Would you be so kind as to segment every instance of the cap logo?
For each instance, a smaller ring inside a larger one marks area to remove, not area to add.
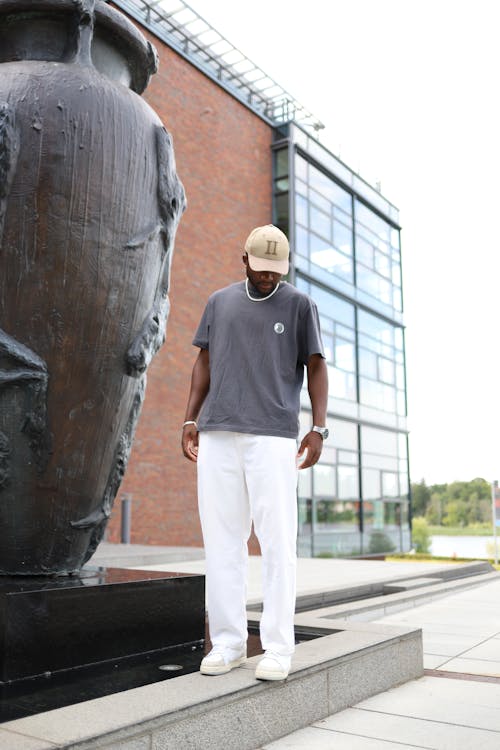
[[[290,249],[288,240],[285,234],[276,226],[270,224],[268,225],[254,228],[247,238],[244,248],[247,254],[248,264],[252,271],[262,272],[264,271],[278,273],[285,276],[289,270],[289,255]]]
[[[274,329],[275,333],[280,334],[281,334],[284,332],[285,328],[284,324],[281,322],[276,322],[274,325]]]
[[[267,249],[265,253],[265,255],[271,255],[276,256],[277,254],[277,241],[275,240],[267,240]]]

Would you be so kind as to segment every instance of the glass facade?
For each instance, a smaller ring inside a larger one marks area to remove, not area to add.
[[[318,307],[329,376],[328,424],[330,435],[317,466],[300,473],[298,492],[299,527],[298,550],[301,556],[369,556],[410,549],[408,444],[406,426],[406,386],[401,271],[400,233],[396,208],[293,123],[277,131],[274,155],[274,221],[290,237],[293,254],[290,281],[313,298]],[[310,400],[305,387],[302,396],[301,435],[311,429]]]

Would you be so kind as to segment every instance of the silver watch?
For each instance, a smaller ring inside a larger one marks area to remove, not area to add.
[[[323,440],[323,441],[327,439],[329,435],[329,431],[327,427],[312,426],[312,431],[316,432],[320,434]]]

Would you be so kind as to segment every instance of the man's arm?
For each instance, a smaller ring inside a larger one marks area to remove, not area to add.
[[[185,416],[185,421],[195,421],[200,411],[209,389],[210,382],[209,353],[208,349],[201,349],[195,362],[193,368],[191,380],[191,384]],[[196,424],[190,424],[183,427],[182,436],[182,448],[184,456],[193,462],[197,462],[198,446],[198,432]]]
[[[328,399],[328,374],[325,359],[319,354],[314,354],[309,359],[307,366],[308,388],[309,396],[311,401],[313,425],[322,427],[326,425],[326,419]],[[307,454],[305,459],[299,466],[300,469],[308,468],[316,463],[319,459],[322,451],[323,443],[323,439],[319,433],[310,431],[304,437],[299,448],[298,457],[302,456],[307,448]]]

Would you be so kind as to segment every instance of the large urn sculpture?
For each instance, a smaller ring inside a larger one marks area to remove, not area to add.
[[[168,308],[169,273],[175,229],[185,205],[184,191],[176,175],[171,139],[157,116],[140,96],[157,65],[154,49],[126,17],[103,2],[92,0],[0,0],[0,574],[33,575],[75,572],[89,559],[101,539],[124,472],[144,394],[146,367],[163,340]]]

